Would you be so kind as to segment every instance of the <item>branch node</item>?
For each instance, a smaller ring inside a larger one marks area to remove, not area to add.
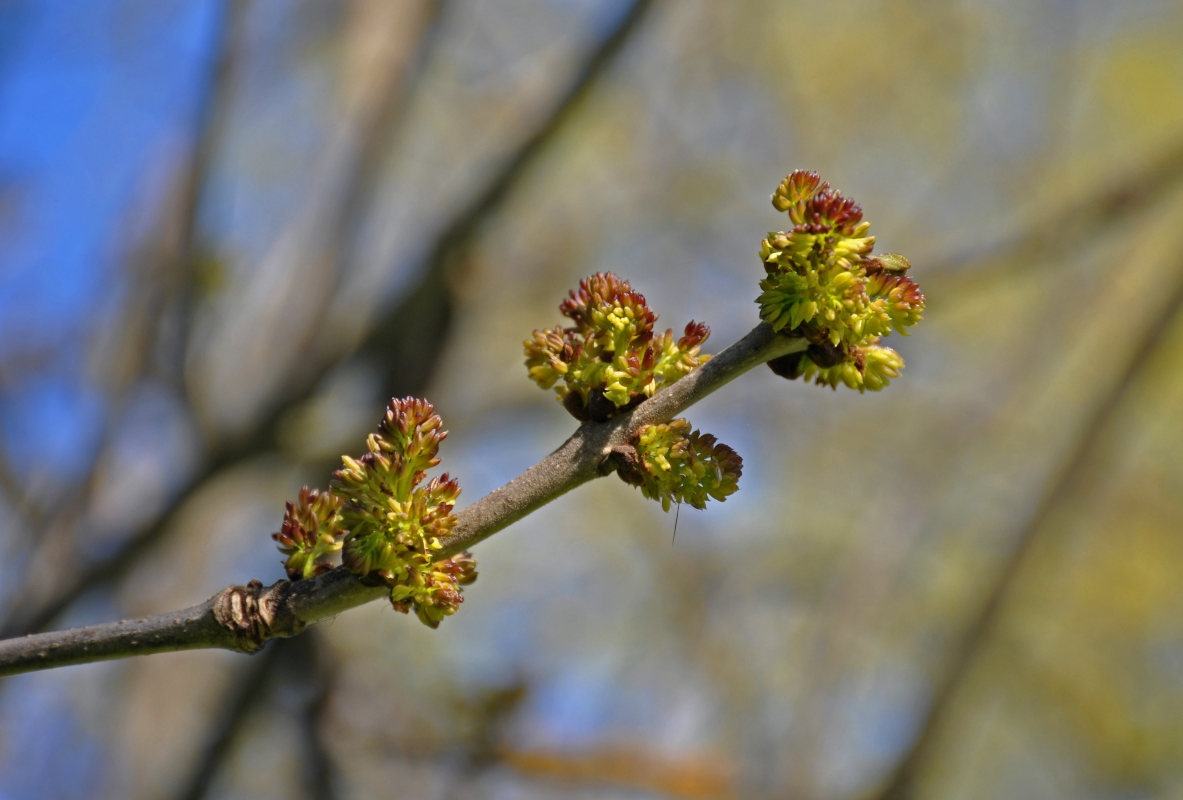
[[[611,448],[607,457],[600,463],[598,471],[601,475],[606,475],[615,470],[627,483],[632,478],[639,478],[640,472],[643,468],[635,447],[630,443],[625,443]]]
[[[231,633],[235,637],[231,648],[246,653],[256,653],[273,635],[272,629],[286,592],[281,584],[289,584],[289,581],[280,581],[268,587],[264,587],[260,580],[254,579],[245,586],[230,586],[220,592],[213,600],[213,614],[219,625]]]

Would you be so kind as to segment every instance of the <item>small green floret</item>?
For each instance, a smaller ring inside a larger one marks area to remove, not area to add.
[[[459,587],[476,579],[475,563],[467,553],[437,561],[434,552],[441,547],[439,539],[451,531],[456,521],[452,513],[460,491],[459,483],[445,474],[421,486],[427,470],[439,464],[438,447],[447,435],[432,405],[423,399],[392,400],[377,431],[367,438],[367,453],[360,458],[343,457],[343,467],[334,474],[332,489],[343,501],[340,517],[346,531],[342,553],[343,565],[362,576],[377,576],[390,587],[392,606],[405,613],[413,608],[420,620],[434,628],[444,616],[455,612],[463,597]]]
[[[840,384],[861,392],[868,390],[877,391],[886,386],[890,379],[898,377],[904,365],[902,357],[892,348],[881,346],[877,340],[866,346],[852,348],[847,358],[832,366],[819,366],[807,357],[802,360],[802,376],[804,380],[812,380],[819,385],[825,385],[835,388]]]
[[[645,497],[659,500],[667,512],[673,502],[684,502],[698,509],[704,508],[709,497],[721,501],[737,490],[742,468],[742,459],[732,448],[716,441],[715,436],[691,429],[690,423],[684,419],[675,419],[670,422],[645,427],[630,443],[636,455],[618,468],[618,474],[628,483],[637,486]]]
[[[710,334],[707,325],[691,321],[676,340],[672,329],[658,335],[653,328],[658,315],[648,307],[643,295],[632,290],[630,284],[611,273],[598,273],[583,280],[560,306],[560,312],[572,321],[572,326],[537,331],[523,344],[529,376],[543,389],[554,388],[560,401],[576,419],[602,421],[631,408],[702,364],[710,357],[700,352],[700,346]]]
[[[309,578],[330,570],[334,565],[336,554],[341,550],[343,533],[340,514],[341,499],[329,492],[322,492],[305,486],[301,489],[296,503],[287,503],[281,530],[271,536],[277,541],[280,551],[287,556],[284,566],[289,579]]]

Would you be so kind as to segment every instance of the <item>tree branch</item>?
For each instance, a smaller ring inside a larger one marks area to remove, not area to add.
[[[148,617],[28,636],[0,641],[0,675],[138,655],[228,646],[231,640],[228,630],[219,625],[212,615],[212,599],[203,604],[175,612]]]
[[[409,272],[418,276],[417,282],[363,336],[362,340],[293,375],[291,382],[258,417],[259,422],[248,435],[219,441],[204,456],[201,464],[168,501],[158,517],[130,535],[119,549],[62,577],[51,594],[30,608],[11,610],[0,630],[0,636],[11,636],[20,630],[44,628],[87,591],[123,576],[171,528],[177,514],[200,486],[219,471],[273,447],[287,412],[313,396],[325,372],[353,356],[373,357],[382,370],[381,385],[403,387],[393,394],[417,392],[407,386],[422,385],[427,380],[421,346],[411,347],[405,331],[414,330],[418,342],[439,336],[451,301],[447,290],[461,256],[550,141],[554,139],[635,32],[654,4],[653,0],[634,0],[610,30],[598,40],[554,101],[468,203],[456,210],[433,238],[425,254]]]
[[[169,356],[159,359],[159,377],[172,387],[178,386],[194,291],[198,250],[198,215],[204,201],[211,164],[225,132],[234,87],[238,77],[244,27],[249,0],[226,0],[218,4],[208,64],[197,95],[191,138],[169,190],[167,201],[154,229],[137,242],[128,255],[124,279],[131,290],[118,317],[119,329],[106,336],[94,337],[100,344],[89,353],[98,360],[109,405],[96,444],[84,454],[89,464],[82,483],[64,503],[57,504],[52,515],[33,526],[40,531],[28,544],[28,563],[19,586],[14,587],[0,623],[0,637],[48,624],[42,613],[56,614],[90,586],[81,579],[88,573],[75,562],[63,563],[61,551],[76,546],[87,508],[93,506],[101,477],[100,466],[116,445],[116,431],[141,379],[147,374],[163,342]],[[112,556],[122,565],[133,566],[136,554],[122,551]]]
[[[269,639],[298,635],[307,626],[388,594],[386,587],[371,585],[341,567],[323,575],[299,581],[282,580],[266,588],[257,579],[244,586],[229,586],[202,604],[178,612],[0,641],[0,676],[79,663],[192,649],[220,648],[249,653],[258,651]],[[483,540],[577,486],[612,471],[611,452],[645,426],[667,421],[683,410],[757,365],[806,348],[806,341],[777,334],[766,324],[761,324],[702,366],[621,417],[601,423],[584,423],[564,444],[526,472],[460,511],[454,532],[441,541],[440,559],[453,555]]]
[[[630,413],[604,423],[585,423],[562,445],[549,456],[507,484],[473,503],[458,514],[459,520],[452,534],[442,540],[441,558],[460,552],[504,528],[546,503],[605,472],[605,462],[613,447],[624,444],[644,426],[668,421],[683,410],[753,367],[779,356],[806,349],[805,340],[778,336],[767,324],[762,324],[699,368],[640,405]]]

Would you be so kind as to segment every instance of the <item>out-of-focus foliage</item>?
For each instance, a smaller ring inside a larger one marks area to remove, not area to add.
[[[1183,212],[1183,6],[1165,2],[656,2],[582,100],[484,209],[446,229],[521,142],[538,132],[554,99],[625,5],[590,0],[80,3],[13,0],[0,9],[0,609],[14,626],[101,559],[118,555],[119,571],[51,615],[54,627],[187,607],[229,583],[284,575],[269,537],[302,484],[323,486],[391,396],[427,396],[449,423],[447,463],[471,501],[515,475],[562,441],[573,420],[522,375],[521,344],[583,275],[613,270],[671,319],[705,320],[718,350],[756,324],[760,239],[782,223],[767,194],[791,168],[813,168],[861,202],[883,252],[906,252],[928,299],[925,323],[896,346],[909,366],[883,393],[820,392],[757,370],[693,409],[693,419],[744,456],[745,474],[728,502],[673,518],[618,481],[596,481],[480,545],[481,580],[467,590],[464,611],[433,632],[375,604],[344,615],[267,661],[220,653],[177,654],[24,676],[0,681],[0,795],[7,797],[321,796],[492,797],[871,797],[922,728],[932,695],[1019,545],[1023,555],[916,768],[916,797],[1167,797],[1183,794],[1183,424],[1183,320],[1173,317],[1149,351],[1138,348],[1183,277],[1178,220]],[[209,743],[234,710],[244,713],[222,758]],[[473,235],[471,243],[432,263],[433,246]],[[264,687],[245,692],[262,664]]]

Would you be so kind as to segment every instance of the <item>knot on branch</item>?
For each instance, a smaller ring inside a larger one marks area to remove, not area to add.
[[[608,456],[600,463],[598,472],[602,475],[610,474],[614,469],[626,483],[639,484],[642,478],[643,465],[632,442],[626,444],[613,446],[609,452]]]
[[[217,622],[234,636],[234,649],[247,653],[257,652],[272,636],[278,608],[282,599],[276,596],[281,593],[281,584],[287,585],[287,581],[281,581],[269,587],[264,587],[260,580],[254,579],[245,586],[229,586],[214,597],[213,613]]]

